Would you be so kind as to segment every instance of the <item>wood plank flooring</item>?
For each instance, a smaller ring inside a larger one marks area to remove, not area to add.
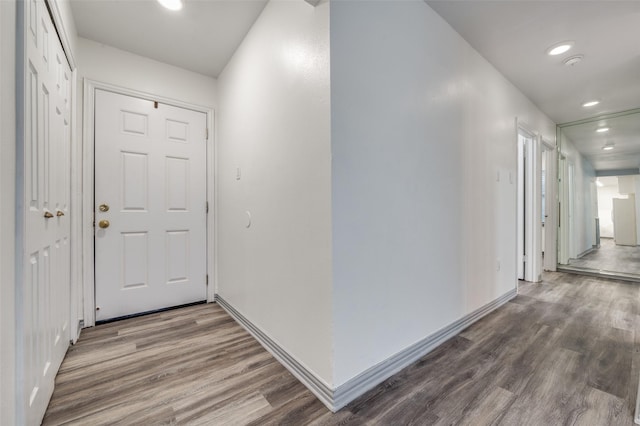
[[[636,246],[624,246],[616,245],[612,238],[602,238],[600,247],[578,259],[569,259],[569,266],[572,267],[595,271],[601,271],[635,275],[640,277],[640,247]]]
[[[569,274],[549,273],[541,284],[521,283],[519,296],[333,415],[217,304],[200,305],[117,322],[84,330],[78,343],[70,349],[56,379],[56,387],[44,420],[45,425],[71,424],[96,425],[150,425],[173,424],[206,425],[452,425],[632,425],[640,367],[640,284],[605,280]]]

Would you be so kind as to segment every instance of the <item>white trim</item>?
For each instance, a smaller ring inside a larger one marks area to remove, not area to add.
[[[207,221],[207,274],[208,278],[207,291],[207,302],[214,302],[217,289],[217,220],[217,190],[217,181],[215,178],[216,162],[217,156],[216,150],[215,113],[212,109],[207,112],[207,122],[208,136],[206,145],[207,153],[207,186],[207,200],[208,204]]]
[[[576,258],[578,259],[588,254],[593,252],[596,249],[593,247],[590,248],[584,251],[583,252],[578,254]]]
[[[70,237],[71,245],[70,262],[70,282],[70,338],[72,343],[76,343],[80,333],[79,320],[82,316],[82,257],[81,250],[82,218],[80,214],[82,210],[82,147],[78,140],[78,118],[77,114],[78,108],[77,96],[78,92],[78,74],[77,69],[72,69],[71,82],[71,98],[70,109],[71,123],[70,134],[71,142],[70,165],[70,183],[71,187],[70,196],[70,209],[75,213],[70,216]]]
[[[541,169],[540,153],[541,137],[539,132],[532,131],[530,126],[516,117],[516,141],[521,132],[533,142],[524,147],[525,156],[524,161],[525,172],[524,179],[525,193],[524,208],[525,222],[524,220],[525,255],[527,260],[524,267],[524,280],[531,282],[537,282],[541,280],[542,261],[541,252],[541,232],[535,231],[541,228],[541,219],[539,213],[541,195],[539,182]],[[516,247],[516,264],[521,261],[518,257],[518,247]],[[521,182],[517,179],[516,191],[520,190]],[[518,229],[515,235],[519,236]]]
[[[71,48],[70,38],[64,25],[61,13],[58,4],[60,0],[45,0],[48,5],[52,19],[58,33],[65,55],[72,71],[76,69],[76,63],[74,53]]]
[[[219,295],[215,295],[215,300],[222,308],[244,328],[269,352],[290,372],[302,383],[324,404],[331,410],[335,412],[334,405],[334,391],[326,382],[317,376],[291,355],[283,348],[239,312],[231,305]]]
[[[542,143],[545,148],[546,156],[546,172],[545,181],[546,185],[545,192],[545,213],[547,216],[545,220],[545,241],[543,265],[543,270],[550,271],[556,271],[557,265],[557,229],[558,193],[557,189],[558,181],[558,164],[557,149],[553,143],[542,137]]]
[[[83,317],[85,326],[91,326],[95,325],[94,255],[93,208],[93,196],[94,180],[93,176],[94,164],[94,140],[93,136],[94,120],[94,107],[95,89],[86,78],[83,85],[83,118],[82,159],[74,164],[75,170],[71,174],[78,174],[81,169],[82,179],[82,200],[81,231],[78,237],[80,241],[72,239],[72,245],[79,244],[82,248],[78,254],[79,262],[82,266],[83,300]]]
[[[337,411],[383,381],[415,362],[452,337],[517,296],[517,290],[513,289],[500,297],[436,332],[430,335],[365,371],[336,388],[332,388],[308,369],[234,308],[218,294],[214,300],[222,307],[289,371],[299,380],[324,404],[333,412]]]
[[[542,160],[542,138],[538,134],[533,140],[533,145],[530,150],[531,157],[529,160],[531,181],[530,182],[530,195],[529,200],[531,203],[529,211],[529,224],[531,232],[530,250],[530,255],[527,256],[530,261],[529,270],[531,282],[540,282],[542,278],[542,223],[541,212],[542,190],[541,186]]]
[[[94,230],[93,224],[94,190],[94,132],[95,90],[99,89],[115,93],[163,103],[170,105],[207,114],[207,124],[209,128],[209,142],[207,146],[207,196],[210,206],[207,222],[213,224],[208,228],[207,249],[207,272],[210,278],[216,274],[216,223],[211,218],[217,218],[215,211],[218,205],[212,202],[215,198],[215,157],[215,143],[214,112],[211,108],[184,102],[131,89],[88,79],[84,79],[83,138],[82,146],[83,152],[82,163],[75,163],[76,170],[82,170],[82,228],[77,240],[71,241],[82,245],[81,256],[84,295],[83,299],[84,321],[84,327],[95,326]],[[207,292],[207,301],[212,302],[215,298],[215,285],[209,285]]]
[[[375,366],[369,369],[336,388],[334,392],[334,411],[336,411],[378,384],[420,359],[450,338],[458,334],[471,325],[517,296],[517,290],[514,288],[493,301],[466,315],[462,318],[421,340]]]

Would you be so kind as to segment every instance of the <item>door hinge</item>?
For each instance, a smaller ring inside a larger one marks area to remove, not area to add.
[[[528,255],[523,255],[523,262],[526,263],[528,261],[527,256]]]
[[[206,284],[208,287],[209,283],[209,276],[207,273],[206,278]]]
[[[207,200],[206,204],[206,208],[205,206],[206,213],[209,213],[209,203]]]
[[[205,135],[205,140],[208,140],[209,138],[209,131],[207,127],[205,130],[206,137]]]

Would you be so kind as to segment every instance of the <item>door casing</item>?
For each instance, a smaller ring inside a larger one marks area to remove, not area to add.
[[[546,157],[545,198],[546,196],[545,209],[546,218],[544,232],[545,234],[543,251],[544,249],[543,270],[548,271],[555,271],[557,263],[557,255],[556,244],[557,236],[556,232],[557,226],[557,213],[558,209],[557,194],[557,150],[553,143],[542,138],[543,153]]]
[[[531,140],[531,144],[525,148],[526,158],[520,158],[521,148],[517,148],[516,164],[523,162],[526,171],[522,177],[518,171],[517,192],[524,186],[524,208],[525,218],[521,225],[520,208],[516,206],[516,213],[518,217],[516,224],[516,236],[517,244],[521,243],[520,238],[524,237],[526,248],[527,261],[524,267],[524,280],[534,282],[540,281],[543,269],[555,271],[556,260],[557,218],[556,212],[557,204],[557,198],[556,159],[557,149],[553,141],[546,139],[521,120],[516,118],[515,128],[516,134],[516,144],[520,145],[519,138],[521,134]],[[547,163],[546,195],[547,199],[546,206],[548,226],[545,225],[545,247],[542,246],[541,224],[540,212],[542,195],[541,178],[543,149],[548,152]],[[520,262],[519,253],[520,249],[516,246],[516,263]],[[544,265],[541,252],[545,250]],[[524,179],[523,183],[518,179]]]
[[[79,243],[82,248],[81,254],[82,272],[84,287],[84,327],[95,326],[95,308],[94,229],[94,162],[95,143],[94,132],[95,90],[99,89],[121,94],[163,103],[204,113],[207,115],[207,126],[208,130],[206,175],[207,183],[207,200],[209,204],[209,210],[207,214],[207,271],[209,284],[207,288],[207,301],[211,303],[215,300],[217,277],[216,211],[217,207],[216,196],[215,164],[216,154],[214,115],[214,109],[184,102],[92,80],[84,79],[83,155],[80,164],[74,164],[79,170],[83,170],[82,177],[83,186],[82,197],[82,230]]]
[[[541,163],[540,159],[541,153],[541,137],[538,132],[532,131],[526,123],[516,119],[516,142],[519,148],[517,150],[518,154],[517,163],[519,167],[517,185],[517,200],[524,199],[518,202],[517,213],[516,238],[517,242],[516,253],[516,263],[519,267],[522,261],[521,245],[524,246],[524,254],[527,259],[524,263],[524,281],[537,282],[541,279],[542,258],[541,253],[541,234],[535,231],[541,228],[541,217],[536,213],[540,211],[541,197],[540,183]],[[520,135],[530,141],[520,149]],[[524,170],[520,170],[520,166],[524,166]]]

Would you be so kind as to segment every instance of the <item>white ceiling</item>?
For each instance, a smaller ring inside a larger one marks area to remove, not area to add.
[[[73,13],[79,36],[212,77],[218,76],[266,5],[267,0],[184,0],[184,8],[176,13],[165,9],[154,0],[70,0]]]
[[[556,123],[564,123],[590,117],[605,112],[616,112],[640,107],[640,1],[511,1],[427,0],[428,4],[489,61]],[[553,45],[566,40],[574,40],[575,46],[567,53],[553,57],[546,54],[546,50]],[[562,60],[577,54],[584,55],[584,61],[574,66],[565,66]],[[593,98],[600,99],[602,104],[590,109],[581,108],[582,103]]]
[[[576,147],[598,171],[611,170],[637,169],[640,165],[640,112],[615,118],[602,120],[597,120],[582,124],[563,127],[562,131]],[[614,143],[614,149],[610,151],[603,151],[602,148],[607,142]],[[605,133],[598,133],[594,131],[599,127],[610,127],[609,131]]]
[[[474,0],[425,0],[428,4],[557,124],[640,107],[640,1],[582,1],[502,0],[496,1]],[[172,12],[164,9],[154,0],[70,0],[79,36],[214,77],[218,76],[266,5],[267,0],[185,0],[182,11]],[[597,170],[637,167],[640,162],[640,129],[634,124],[628,126],[615,124],[609,137],[616,138],[616,149],[609,153],[601,150],[601,136],[581,126],[567,130],[576,147],[588,157]],[[569,52],[555,57],[546,56],[546,51],[551,45],[570,39],[576,44]],[[563,65],[563,59],[578,54],[584,55],[584,61],[572,67]],[[600,105],[588,109],[581,107],[583,101],[601,99]]]
[[[478,51],[556,123],[565,123],[594,117],[602,114],[630,110],[640,107],[640,1],[542,1],[426,0],[428,4],[439,14]],[[613,128],[606,136],[593,132],[597,122],[564,129],[576,147],[588,158],[596,170],[607,170],[637,168],[640,163],[640,120],[637,116],[616,119],[608,124]],[[575,41],[574,48],[556,57],[545,54],[549,47],[567,40]],[[583,61],[573,66],[565,66],[562,61],[574,55],[584,55]],[[617,147],[612,151],[602,151],[605,137],[614,141]],[[580,104],[596,98],[602,102],[593,108],[584,108]]]

